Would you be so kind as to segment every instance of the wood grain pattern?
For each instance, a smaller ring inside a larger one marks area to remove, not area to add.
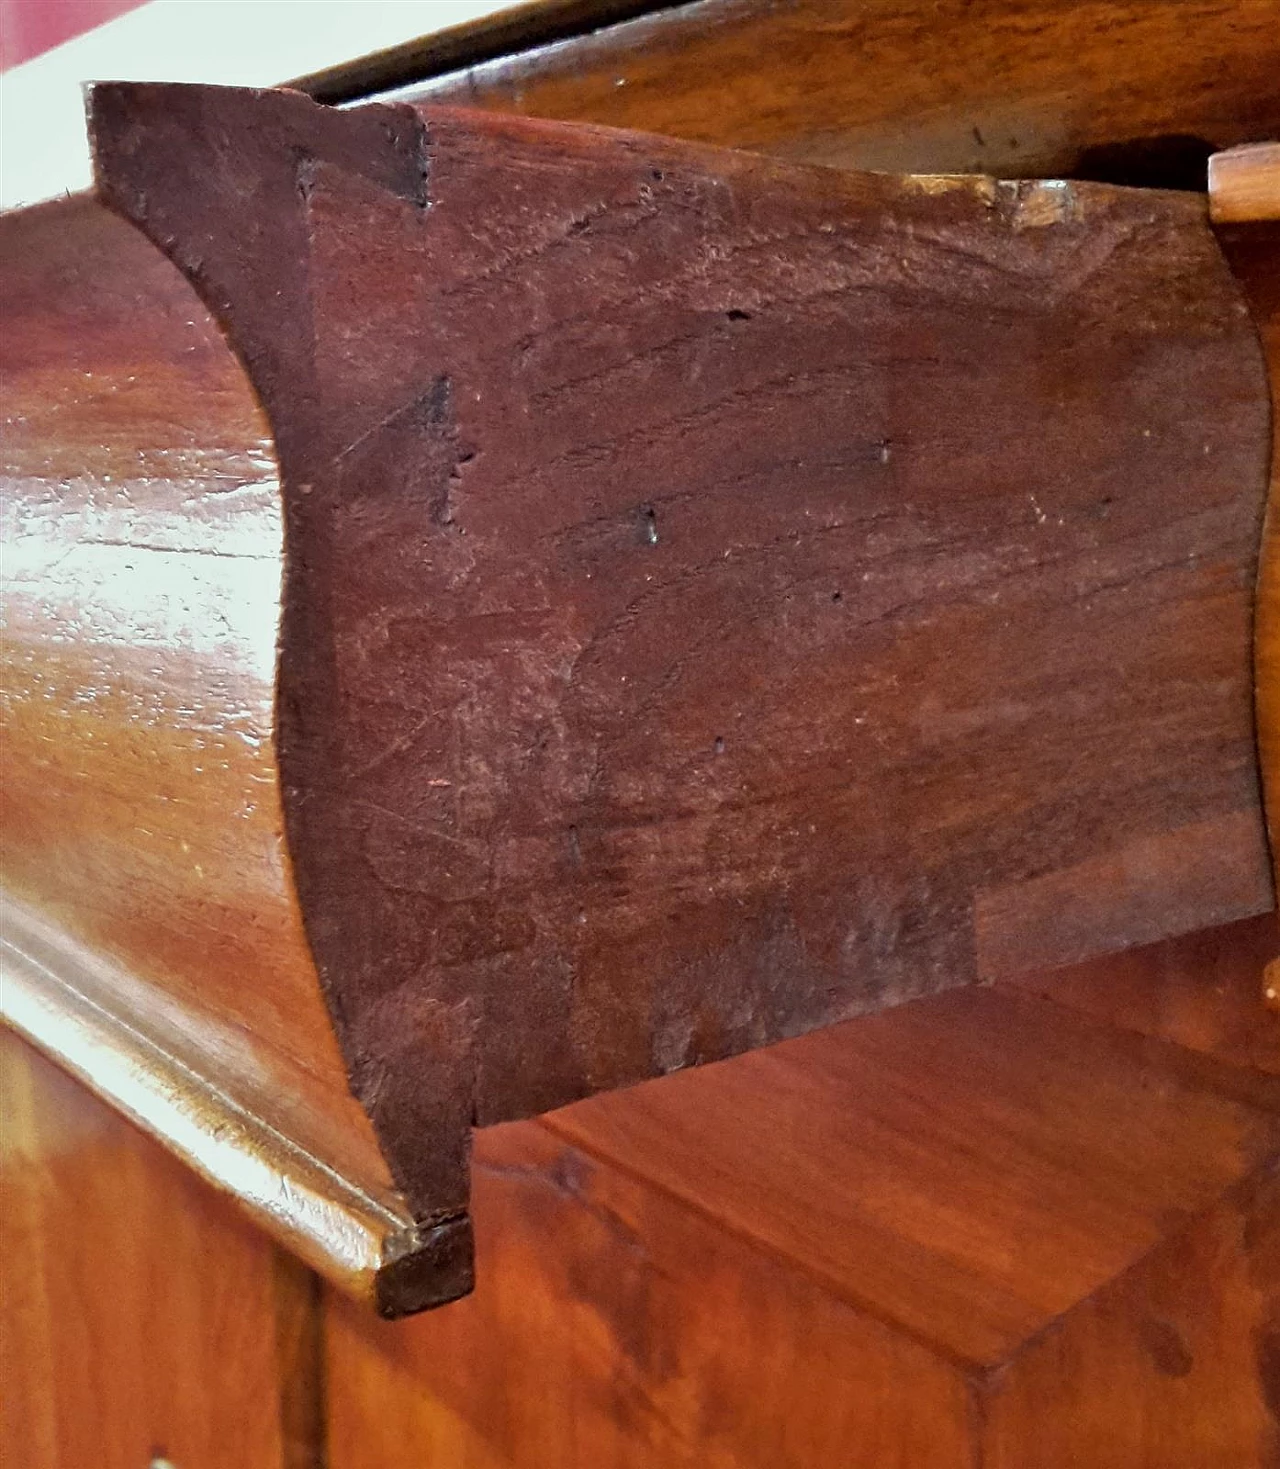
[[[1215,1469],[1227,1465],[1266,1469],[1280,1457],[1276,1366],[1280,1301],[1280,1196],[1274,1168],[1250,1178],[1207,1215],[1177,1232],[1136,1269],[1108,1286],[1028,1348],[1004,1379],[993,1386],[986,1408],[984,1463],[995,1469],[1061,1469],[1087,1463],[1091,1469]]]
[[[253,1110],[253,1097],[231,1087],[207,1054],[173,1055],[148,1036],[145,1019],[112,1003],[112,974],[104,985],[102,958],[70,944],[65,934],[5,897],[0,905],[0,1018],[128,1120],[161,1142],[208,1184],[231,1196],[266,1234],[333,1283],[367,1303],[389,1308],[397,1298],[393,1288],[423,1241],[410,1211],[392,1194],[372,1194],[273,1124],[280,1114]],[[302,1098],[286,1099],[300,1109]]]
[[[0,1458],[15,1469],[144,1469],[157,1457],[187,1469],[320,1469],[315,1298],[306,1272],[281,1253],[186,1169],[7,1031],[0,1031],[0,1085],[3,1089],[3,1151],[0,1155],[0,1236],[4,1262],[0,1293]]]
[[[1258,815],[1250,708],[1249,623],[1266,462],[1265,387],[1255,337],[1196,200],[1100,187],[902,179],[796,168],[652,138],[401,106],[327,112],[294,95],[108,85],[93,92],[92,125],[103,194],[173,255],[225,321],[269,412],[284,475],[289,576],[282,629],[280,755],[291,849],[312,945],[357,1087],[418,1216],[464,1227],[466,1131],[937,989],[1246,916],[1273,903]],[[251,177],[259,212],[233,237],[223,223]]]
[[[94,201],[77,199],[6,216],[0,234],[6,328],[2,336],[5,496],[4,881],[17,896],[37,906],[58,928],[116,964],[105,981],[122,1010],[177,1054],[205,1056],[252,1105],[347,1174],[389,1183],[366,1121],[353,1101],[318,989],[290,879],[272,738],[282,528],[278,475],[268,426],[242,370],[186,280],[136,231]]]
[[[955,1367],[776,1258],[648,1183],[565,1145],[535,1124],[510,1124],[478,1135],[475,1180],[479,1270],[475,1297],[389,1331],[335,1299],[326,1318],[329,1400],[328,1432],[331,1469],[398,1469],[437,1464],[463,1469],[695,1466],[705,1469],[758,1465],[797,1469],[836,1463],[849,1469],[951,1469],[967,1464],[970,1409],[968,1387]]]
[[[960,991],[739,1059],[707,1080],[692,1072],[630,1095],[601,1096],[546,1120],[555,1134],[713,1212],[721,1224],[803,1264],[809,1273],[972,1366],[994,1367],[1057,1317],[1141,1258],[1162,1239],[1171,1212],[1190,1217],[1211,1207],[1233,1183],[1272,1158],[1276,1124],[1237,1095],[1234,1069],[1156,1042],[1103,1029],[1035,997],[982,989]],[[1280,1079],[1268,1086],[1273,1109],[1280,1101]],[[762,1187],[775,1169],[778,1186]]]
[[[1280,948],[1276,917],[1272,913],[1221,928],[1210,929],[1097,960],[1049,970],[1031,970],[1006,982],[1083,1012],[1116,1027],[1160,1037],[1187,1048],[1212,1054],[1244,1071],[1280,1074],[1280,1016],[1265,1005],[1263,973]]]
[[[26,1034],[241,1200],[316,1266],[369,1298],[386,1291],[416,1300],[403,1278],[423,1242],[395,1189],[367,1118],[350,1092],[303,929],[284,836],[275,739],[274,683],[281,586],[282,508],[270,431],[243,371],[189,284],[134,228],[83,197],[5,217],[0,229],[5,517],[3,880],[28,913],[5,909],[3,1013]]]
[[[332,1469],[394,1469],[434,1459],[472,1469],[684,1465],[946,1469],[1099,1466],[1109,1469],[1264,1469],[1278,1448],[1271,1342],[1280,1287],[1274,1175],[1280,1152],[1280,1088],[1238,1096],[1233,1068],[1082,1020],[1040,998],[972,989],[920,1002],[728,1062],[581,1103],[548,1118],[479,1134],[474,1182],[480,1282],[472,1299],[390,1330],[335,1300],[327,1316]]]
[[[1217,223],[1236,223],[1250,221],[1280,221],[1280,143],[1256,143],[1214,154],[1209,160],[1208,183],[1211,218]]]
[[[1059,175],[1202,188],[1208,152],[1280,134],[1280,33],[1272,0],[943,0],[801,0],[781,6],[754,0],[703,0],[434,78],[395,95],[545,117],[643,129],[810,162],[905,172],[978,172],[1017,177]]]

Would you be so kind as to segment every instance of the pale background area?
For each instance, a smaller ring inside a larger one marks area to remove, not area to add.
[[[91,180],[82,101],[83,83],[96,80],[146,80],[270,86],[509,8],[492,0],[154,0],[98,24],[130,0],[80,0],[72,5],[49,0],[2,0],[3,57],[31,56],[0,77],[0,208],[13,208],[87,188]],[[36,46],[55,46],[33,56]]]

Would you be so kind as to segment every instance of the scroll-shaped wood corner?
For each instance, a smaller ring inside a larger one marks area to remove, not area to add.
[[[1267,460],[1266,380],[1246,310],[1194,199],[1096,185],[905,179],[810,169],[625,133],[391,104],[333,112],[294,94],[113,84],[94,88],[90,107],[99,191],[176,260],[224,323],[269,413],[285,481],[287,585],[279,674],[280,753],[290,845],[309,937],[354,1084],[419,1220],[448,1221],[465,1207],[467,1131],[1023,964],[1048,965],[1258,912],[1270,905],[1252,733],[1249,634]]]

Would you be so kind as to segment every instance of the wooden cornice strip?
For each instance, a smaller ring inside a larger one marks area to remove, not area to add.
[[[395,1188],[366,1116],[350,1093],[309,953],[285,850],[272,731],[282,532],[278,473],[268,427],[242,369],[187,281],[140,233],[92,200],[81,196],[0,219],[1,358],[5,500],[3,683],[2,869],[16,904],[2,918],[7,947],[0,999],[4,1015],[49,1054],[239,1199],[327,1277],[393,1313],[440,1298],[440,1235],[418,1225]],[[471,1277],[463,1248],[445,1294],[455,1295]]]
[[[149,1017],[119,1013],[120,982],[102,975],[103,962],[21,905],[0,896],[0,1019],[168,1148],[211,1184],[233,1197],[258,1225],[337,1287],[392,1317],[435,1303],[440,1262],[430,1232],[419,1230],[411,1214],[393,1198],[369,1195],[215,1085],[206,1055],[182,1061],[144,1033]]]
[[[350,102],[405,85],[545,47],[571,43],[615,25],[682,7],[686,0],[533,0],[529,3],[509,5],[371,54],[363,55],[281,83],[327,104]]]
[[[1202,188],[1207,154],[1280,132],[1280,35],[1274,0],[1149,0],[1106,15],[1078,0],[946,0],[926,7],[879,0],[699,0],[548,44],[536,44],[490,60],[453,42],[455,72],[441,75],[433,47],[421,48],[417,83],[407,70],[401,88],[382,99],[487,108],[534,117],[650,130],[698,142],[748,149],[798,161],[902,172],[980,172],[1010,177],[1057,175],[1176,188]],[[331,86],[338,78],[304,79],[304,85]]]

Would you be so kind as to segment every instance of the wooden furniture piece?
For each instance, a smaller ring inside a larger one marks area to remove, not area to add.
[[[204,1083],[180,1122],[189,1127],[220,1093],[271,1130],[254,1147],[303,1170],[310,1256],[396,1314],[456,1297],[472,1280],[466,1165],[469,1131],[953,985],[1007,976],[1266,911],[1272,902],[1253,756],[1249,630],[1268,458],[1265,372],[1247,310],[1194,199],[1108,187],[811,171],[645,137],[382,104],[338,114],[292,94],[122,84],[94,89],[89,118],[102,199],[170,254],[229,333],[267,415],[270,439],[211,324],[194,359],[189,291],[94,202],[73,200],[16,216],[9,245],[18,554],[32,556],[11,654],[19,703],[9,876],[24,903],[28,982],[43,973]],[[193,389],[206,404],[159,480],[137,472]],[[191,942],[210,922],[248,935],[252,982]],[[321,991],[382,1156],[353,1112],[322,1022]],[[174,563],[215,568],[175,617]],[[347,1193],[317,1210],[327,1167]],[[268,1183],[252,1202],[282,1213]]]
[[[67,489],[26,500],[48,562],[74,519],[111,594],[26,606],[13,664],[35,773],[5,793],[20,811],[23,908],[10,918],[27,1032],[366,1306],[333,1296],[155,1149],[13,1041],[0,1058],[18,1096],[32,1099],[21,1167],[6,1159],[7,1257],[40,1262],[6,1297],[8,1359],[4,1451],[20,1464],[648,1464],[1266,1465],[1274,1460],[1276,1019],[1261,1006],[1261,967],[1276,951],[1249,729],[1249,611],[1266,448],[1238,431],[1264,422],[1245,318],[1216,317],[1239,377],[1208,371],[1207,343],[1172,330],[1214,398],[1186,412],[1187,375],[1150,396],[1166,439],[1169,493],[1221,507],[1196,565],[1157,572],[1191,599],[1166,604],[1202,636],[1153,644],[1071,645],[1072,667],[1152,676],[1135,716],[1160,753],[1141,786],[1134,742],[1063,744],[1058,777],[1100,779],[1121,813],[1165,809],[1174,833],[1198,801],[1219,814],[1172,845],[1131,844],[1061,887],[1069,800],[1045,871],[985,912],[1005,948],[948,949],[927,982],[909,967],[870,1004],[982,975],[996,990],[962,988],[732,1061],[478,1134],[474,1202],[480,1253],[477,1295],[416,1322],[381,1327],[368,1315],[437,1301],[466,1283],[466,1225],[424,1187],[446,1177],[408,1108],[391,1168],[397,1101],[377,1065],[355,1073],[380,1131],[352,1103],[311,967],[307,879],[297,900],[285,820],[298,792],[274,760],[272,595],[291,491],[348,415],[372,409],[367,383],[306,407],[282,456],[276,419],[307,373],[246,377],[217,333],[219,313],[243,351],[254,322],[226,295],[210,310],[143,237],[83,200],[25,220],[21,267],[59,285],[33,287],[16,370],[43,422],[10,425],[35,482],[51,433],[67,433]],[[1199,9],[1199,46],[1183,45],[1187,8],[1154,3],[1124,13],[1104,38],[1081,5],[942,7],[931,11],[690,6],[520,56],[485,61],[483,35],[438,52],[484,63],[429,82],[430,99],[612,122],[863,168],[1078,172],[1127,183],[1190,184],[1211,148],[1276,135],[1276,35],[1263,6]],[[1079,201],[1124,211],[1128,194],[949,182],[923,185],[908,218],[960,230],[978,201],[1029,259],[1047,235],[1066,260]],[[187,637],[212,606],[228,620],[195,659],[166,657],[118,615],[135,598],[119,571],[167,564]],[[142,177],[122,147],[111,187],[204,290],[228,261],[183,234],[172,178]],[[626,545],[574,544],[601,580],[678,551],[649,487],[634,497]],[[1221,236],[1275,360],[1276,247],[1265,226],[1239,224]],[[79,685],[58,621],[89,651],[93,683],[152,713],[102,762],[92,701],[57,700]],[[1180,474],[1202,411],[1244,464],[1256,534],[1222,539],[1237,512],[1222,463]],[[426,477],[477,447],[448,429],[465,397],[435,392],[429,364],[415,422]],[[1146,224],[1214,259],[1198,199],[1138,198]],[[417,1012],[390,1005],[378,1036],[387,1056],[422,1055]],[[450,141],[507,139],[514,179],[537,128],[459,122]],[[338,229],[320,254],[335,267],[325,319],[350,332],[336,268],[364,251]],[[351,187],[331,162],[299,178],[315,220]],[[402,906],[345,909],[376,944],[400,942]],[[859,936],[880,958],[927,941],[915,919]],[[737,1050],[744,1037],[723,1025],[693,1032],[679,1062]],[[511,1056],[520,1112],[583,1090],[583,1078],[531,1101],[522,1032]],[[683,607],[655,625],[658,661],[698,642]],[[743,162],[736,187],[760,206],[791,170]],[[364,349],[402,365],[414,302]],[[730,343],[751,343],[761,312],[715,302]],[[1169,267],[1127,252],[1123,228],[1100,280]],[[1153,320],[1212,323],[1167,283]],[[399,440],[362,474],[371,498],[407,459]],[[853,211],[890,196],[854,179],[826,186]],[[927,935],[955,933],[928,893],[907,896]],[[494,518],[485,553],[506,573],[523,563]],[[211,1401],[240,1402],[251,1378],[260,1395],[229,1435]],[[718,729],[704,764],[723,776],[738,748]],[[1134,409],[1125,375],[1089,424]],[[859,766],[865,797],[885,811],[893,786]],[[143,474],[131,469],[127,415],[145,426]],[[686,178],[727,166],[673,146]],[[447,497],[425,535],[465,528]],[[1223,676],[1184,676],[1211,645]],[[455,356],[483,358],[443,313]],[[941,656],[926,666],[952,692],[960,674]],[[1029,878],[1021,837],[998,854]],[[330,76],[303,84],[336,97],[352,82]],[[679,954],[680,935],[655,929],[656,953]],[[231,1330],[249,1342],[219,1377]],[[806,882],[829,875],[800,844]],[[361,83],[399,81],[384,59]],[[839,726],[831,750],[867,748]],[[613,737],[640,751],[636,720]],[[485,435],[512,432],[490,406]],[[706,657],[701,692],[724,676]],[[58,334],[36,324],[52,301]],[[422,711],[457,720],[445,698]]]
[[[161,1151],[13,1040],[0,1050],[6,1084],[5,1255],[25,1268],[5,1271],[4,1461],[39,1468],[146,1464],[151,1455],[182,1466],[496,1469],[594,1464],[966,1469],[977,1460],[1003,1468],[1260,1469],[1275,1459],[1275,1304],[1280,1295],[1274,1190],[1280,1103],[1280,1017],[1258,1021],[1256,975],[1276,936],[1270,920],[1258,919],[1035,980],[1034,988],[963,989],[740,1058],[479,1134],[474,1174],[480,1272],[473,1297],[412,1321],[384,1324],[345,1296],[306,1290],[297,1268]]]

